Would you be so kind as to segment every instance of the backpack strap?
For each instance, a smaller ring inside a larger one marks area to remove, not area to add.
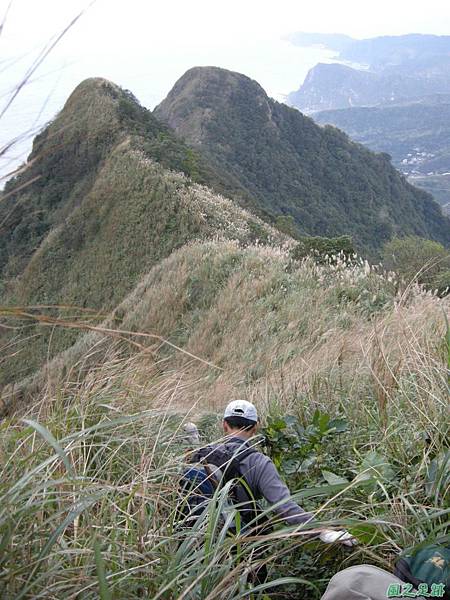
[[[235,444],[227,443],[215,446],[207,446],[198,450],[192,457],[191,462],[200,463],[204,466],[209,464],[218,467],[223,472],[221,478],[224,484],[233,479],[237,479],[243,476],[241,469],[241,462],[251,454],[259,452],[253,448],[247,446],[246,442],[242,442],[243,449],[235,447]]]
[[[222,476],[218,485],[223,485],[233,480],[242,480],[235,483],[230,491],[230,496],[234,504],[238,504],[243,527],[253,521],[255,525],[259,524],[263,525],[263,521],[269,521],[260,517],[261,510],[256,502],[254,497],[248,492],[248,485],[242,472],[241,465],[242,461],[250,455],[258,452],[258,450],[248,446],[246,442],[242,440],[241,447],[236,447],[236,443],[227,443],[214,446],[208,446],[200,449],[193,455],[192,460],[205,466],[208,464],[213,465],[221,469]]]
[[[400,558],[395,565],[394,571],[394,575],[406,583],[410,583],[417,589],[419,585],[423,582],[414,577],[411,572],[409,563],[403,558]]]
[[[445,590],[442,596],[443,600],[450,600],[450,547],[437,544],[428,544],[411,550],[399,558],[395,566],[394,574],[404,581],[410,583],[416,588],[421,584],[425,583],[429,585],[436,584],[444,584]]]

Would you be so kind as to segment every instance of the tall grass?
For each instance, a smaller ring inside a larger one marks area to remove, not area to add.
[[[188,245],[151,272],[121,307],[123,331],[157,332],[190,352],[190,357],[171,346],[145,345],[145,336],[135,336],[142,346],[132,351],[122,339],[113,343],[98,331],[88,333],[73,352],[51,362],[30,389],[33,397],[0,424],[0,596],[7,598],[240,598],[317,598],[330,576],[344,565],[368,562],[390,569],[400,551],[415,544],[448,539],[449,488],[448,465],[448,330],[443,313],[448,314],[448,301],[416,288],[404,292],[391,280],[367,266],[291,264],[287,252],[258,247],[244,249],[230,242]],[[184,463],[186,446],[181,432],[183,420],[197,420],[205,442],[220,438],[220,413],[226,400],[240,395],[257,402],[265,423],[290,413],[307,428],[316,410],[347,420],[348,431],[319,440],[297,470],[282,462],[279,466],[300,504],[316,516],[315,524],[349,528],[362,542],[351,553],[307,538],[304,531],[275,522],[275,533],[227,536],[218,515],[226,497],[223,490],[191,531],[177,527],[178,479]],[[268,569],[267,588],[254,581],[253,570],[264,562]],[[217,369],[195,359],[196,355],[222,368]]]
[[[231,552],[233,543],[218,526],[218,507],[206,513],[193,530],[186,532],[175,529],[175,508],[177,501],[176,479],[182,462],[180,431],[181,418],[168,412],[147,410],[131,415],[123,415],[108,403],[114,387],[85,403],[82,398],[60,398],[53,406],[44,426],[31,419],[25,419],[20,424],[2,423],[2,476],[0,517],[2,558],[1,587],[3,597],[13,598],[36,597],[69,598],[84,597],[190,597],[233,597],[247,589],[246,581],[250,567],[249,558],[255,543],[242,547],[238,555]],[[216,588],[234,569],[235,577],[222,584],[223,591],[215,596]],[[219,508],[226,498],[224,490],[220,493]]]
[[[292,527],[279,526],[274,534],[263,536],[226,536],[224,527],[218,517],[227,490],[218,491],[217,506],[213,502],[193,529],[186,531],[176,528],[177,480],[183,461],[182,415],[172,411],[170,405],[176,390],[169,385],[160,401],[166,401],[167,411],[150,409],[130,413],[134,400],[128,397],[122,374],[105,380],[99,375],[97,385],[88,382],[73,395],[69,393],[47,400],[48,406],[40,406],[41,424],[32,418],[4,421],[1,427],[1,456],[0,519],[2,566],[0,581],[3,598],[232,598],[247,597],[252,588],[251,573],[260,563],[267,562],[270,576],[266,587],[253,586],[253,596],[289,589],[293,598],[300,588],[305,597],[315,598],[323,581],[323,556],[330,562],[330,551],[315,542],[308,542]],[[351,557],[335,549],[334,569],[338,569],[338,561],[365,562],[374,561],[388,568],[396,550],[432,537],[442,537],[447,517],[440,503],[445,489],[437,490],[436,501],[425,497],[423,486],[427,479],[426,455],[405,489],[405,482],[398,479],[395,484],[374,475],[369,497],[360,474],[348,485],[316,485],[296,494],[300,503],[310,502],[317,515],[317,520],[330,526],[345,525],[359,534],[363,543]],[[300,565],[303,551],[316,556],[317,565],[306,564],[304,577],[285,558],[290,555],[297,556]],[[400,444],[397,431],[392,431],[379,445]],[[370,440],[356,439],[353,459]],[[147,393],[161,393],[161,381],[155,381]],[[312,576],[316,567],[319,577]]]

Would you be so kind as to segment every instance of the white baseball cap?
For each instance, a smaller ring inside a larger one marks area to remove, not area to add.
[[[234,400],[228,404],[225,410],[224,415],[224,419],[230,417],[242,417],[249,420],[254,422],[258,422],[258,417],[256,407],[251,403],[247,401],[243,400]]]

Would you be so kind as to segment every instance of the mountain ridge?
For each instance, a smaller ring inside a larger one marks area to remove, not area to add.
[[[178,83],[168,101],[173,111],[175,130],[160,120],[163,104],[151,114],[129,92],[102,79],[89,79],[78,86],[55,121],[37,137],[27,169],[8,185],[6,200],[0,204],[0,222],[3,228],[0,240],[0,302],[7,306],[41,306],[50,319],[65,318],[68,313],[78,320],[87,310],[93,323],[102,321],[130,293],[146,273],[178,249],[193,242],[214,239],[235,240],[239,244],[292,245],[295,241],[261,219],[296,218],[297,233],[327,235],[353,234],[362,248],[372,249],[393,234],[396,226],[400,231],[450,236],[450,230],[437,205],[426,195],[405,183],[390,165],[387,156],[370,153],[333,128],[322,129],[309,118],[270,99],[258,83],[245,76],[221,69],[193,68]],[[18,320],[13,329],[0,329],[0,344],[13,355],[0,366],[0,385],[18,381],[73,345],[79,337],[78,329],[31,326]],[[291,232],[296,224],[289,222]]]
[[[9,183],[7,199],[0,204],[0,222],[6,234],[1,237],[0,272],[3,283],[0,293],[0,303],[9,306],[44,305],[69,307],[47,309],[52,319],[89,310],[94,323],[113,310],[148,270],[179,247],[193,240],[219,237],[240,240],[243,244],[265,239],[280,243],[288,238],[212,188],[226,186],[230,180],[217,174],[201,156],[176,138],[166,125],[160,123],[127,92],[102,80],[89,80],[79,86],[55,121],[38,138],[28,167],[16,180]],[[0,384],[16,381],[73,344],[79,335],[76,329],[39,328],[18,322],[16,330],[0,329],[0,342],[4,348],[14,348],[14,354],[7,362],[0,364]],[[87,138],[83,127],[98,110],[98,102],[106,102],[105,131],[93,129]],[[105,133],[104,144],[90,143],[98,131]],[[41,230],[36,229],[37,214],[42,224]],[[213,187],[197,183],[206,179]],[[73,109],[75,105],[83,110],[79,113]],[[240,203],[246,203],[244,192]]]

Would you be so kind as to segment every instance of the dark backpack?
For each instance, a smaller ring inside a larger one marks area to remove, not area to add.
[[[427,545],[406,553],[397,561],[394,573],[399,579],[410,584],[415,588],[421,590],[420,586],[427,586],[429,591],[437,593],[443,590],[443,593],[431,597],[439,597],[445,600],[450,600],[450,546],[432,545]]]
[[[259,534],[264,526],[264,532],[268,531],[267,523],[268,519],[262,516],[262,512],[251,492],[241,470],[241,461],[258,450],[248,447],[244,442],[240,448],[233,444],[224,444],[201,448],[193,454],[191,460],[192,466],[185,470],[180,482],[181,493],[184,498],[181,511],[184,526],[191,526],[205,509],[214,496],[217,489],[222,487],[229,482],[233,482],[228,493],[229,500],[239,510],[241,531],[250,526],[253,532],[256,527]],[[221,475],[219,481],[211,471],[209,465],[220,469]]]

